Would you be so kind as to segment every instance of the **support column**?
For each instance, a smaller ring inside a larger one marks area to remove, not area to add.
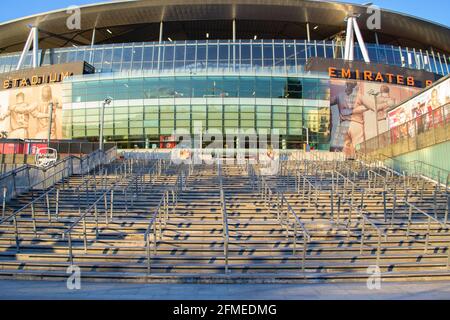
[[[33,44],[35,37],[35,27],[32,27],[29,34],[23,50],[20,57],[17,65],[16,70],[19,70],[22,66],[25,60],[26,56],[30,49],[32,44]]]
[[[94,47],[95,43],[96,32],[96,28],[94,28],[93,31],[91,41],[91,49]]]
[[[93,63],[93,60],[94,54],[93,50],[95,42],[96,31],[96,27],[95,29],[94,27],[91,40],[91,49],[90,53],[89,62],[92,66]]]
[[[352,25],[353,21],[351,17],[349,17],[347,21],[346,37],[345,46],[344,56],[344,60],[349,60],[350,56],[350,50],[351,42],[353,42],[353,27]]]
[[[37,27],[33,27],[33,64],[33,68],[37,68],[39,65],[38,53],[39,51],[39,38],[38,29]]]
[[[306,25],[307,35],[307,39],[309,43],[311,40],[310,27],[309,22],[307,22]]]
[[[163,21],[161,21],[160,24],[159,39],[159,43],[162,43],[163,39]]]
[[[356,36],[361,49],[364,60],[366,63],[370,63],[370,60],[368,52],[364,41],[355,17],[353,17],[353,25]]]
[[[236,40],[236,21],[237,20],[233,19],[232,28],[233,31],[231,32],[233,32],[232,37],[234,43]]]
[[[375,37],[375,41],[378,46],[379,44],[379,40],[377,32],[374,33]]]

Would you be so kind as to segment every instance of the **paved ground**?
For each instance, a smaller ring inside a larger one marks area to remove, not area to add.
[[[127,299],[150,300],[261,300],[267,299],[278,300],[295,300],[328,299],[338,300],[349,299],[388,299],[392,300],[403,299],[450,299],[450,282],[416,283],[382,283],[380,290],[368,290],[365,283],[333,284],[315,284],[285,285],[279,284],[267,285],[263,284],[221,285],[177,284],[160,284],[82,283],[81,289],[73,291],[67,289],[65,282],[45,282],[0,280],[0,300],[16,299],[20,300],[25,299],[29,300],[42,299],[46,300],[95,299],[103,300],[112,299],[129,300]]]

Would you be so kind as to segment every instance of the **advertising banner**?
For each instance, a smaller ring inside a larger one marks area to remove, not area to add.
[[[419,131],[424,130],[434,121],[441,122],[440,108],[446,104],[450,103],[450,78],[443,82],[427,90],[423,93],[406,102],[388,113],[389,124],[389,128],[392,129],[414,119],[418,118],[422,119],[417,123]],[[435,115],[433,112],[437,110]],[[426,114],[428,116],[421,117]]]
[[[348,155],[354,154],[356,146],[366,140],[376,136],[388,130],[387,111],[391,108],[417,93],[420,89],[413,87],[401,86],[390,84],[351,80],[332,79],[330,84],[331,102],[330,100],[331,114],[331,151],[343,151]]]

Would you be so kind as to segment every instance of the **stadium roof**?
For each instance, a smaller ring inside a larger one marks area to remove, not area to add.
[[[312,40],[327,40],[345,29],[345,19],[348,14],[361,14],[360,21],[367,21],[366,6],[326,1],[300,0],[122,0],[81,6],[81,30],[69,30],[65,24],[69,16],[66,9],[58,10],[13,20],[0,24],[0,52],[8,52],[21,51],[28,35],[30,25],[38,26],[40,31],[40,48],[90,45],[93,29],[97,29],[95,42],[98,44],[140,41],[157,41],[159,36],[159,22],[164,21],[164,31],[165,39],[170,36],[174,40],[198,40],[205,39],[205,34],[209,33],[211,39],[230,39],[232,31],[231,20],[237,19],[237,39],[249,39],[256,35],[261,39],[306,39],[305,22],[311,23]],[[450,29],[446,26],[401,13],[383,10],[381,24],[382,29],[376,32],[380,43],[423,49],[433,48],[438,51],[450,53]],[[359,22],[366,42],[375,43],[374,33],[368,30],[364,22]]]

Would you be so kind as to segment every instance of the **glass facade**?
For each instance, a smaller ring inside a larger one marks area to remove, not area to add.
[[[238,128],[251,130],[270,132],[276,129],[288,146],[300,148],[306,139],[306,131],[308,127],[311,144],[320,149],[328,149],[330,137],[329,80],[319,75],[306,75],[294,77],[277,75],[251,75],[247,74],[213,75],[154,75],[141,73],[141,76],[118,74],[84,76],[64,83],[65,100],[63,120],[65,136],[72,138],[98,139],[100,127],[100,108],[105,97],[113,98],[112,104],[105,109],[105,138],[109,141],[117,141],[121,147],[148,147],[159,142],[161,137],[170,137],[176,129],[195,134],[194,128],[200,126],[205,130],[217,130],[224,132]]]
[[[302,148],[306,141],[306,127],[309,132],[310,144],[315,148],[328,150],[330,146],[330,86],[328,75],[304,72],[309,57],[343,59],[344,45],[329,41],[271,40],[212,40],[175,42],[110,44],[81,47],[62,48],[40,51],[42,65],[60,64],[78,61],[87,61],[95,67],[97,74],[74,77],[64,80],[63,137],[98,141],[100,130],[100,110],[103,100],[108,97],[112,98],[112,104],[106,108],[104,132],[106,140],[119,142],[119,146],[124,148],[161,146],[160,141],[169,137],[178,129],[194,134],[194,127],[201,125],[204,130],[216,129],[224,132],[238,128],[260,131],[278,131],[286,148]],[[445,75],[449,73],[449,57],[441,53],[384,45],[367,44],[371,62],[429,71],[438,74]],[[0,55],[0,73],[14,70],[19,59],[19,54]],[[355,60],[363,60],[360,47],[355,45]],[[26,58],[23,68],[31,67],[31,53]]]
[[[143,70],[195,72],[205,70],[218,70],[235,71],[239,70],[280,69],[290,73],[301,72],[309,57],[317,57],[343,59],[344,46],[335,42],[327,41],[275,40],[241,40],[234,42],[230,40],[198,41],[177,42],[109,44],[84,47],[57,48],[40,52],[40,59],[43,65],[58,64],[77,61],[86,61],[93,65],[98,73],[113,72],[126,72]],[[387,45],[367,44],[369,55],[372,62],[427,71],[442,75],[449,74],[450,56],[430,50],[423,50]],[[0,55],[0,73],[14,70],[17,65],[20,53]],[[355,60],[364,61],[358,44],[355,44]],[[27,57],[23,67],[28,68],[32,66],[31,52]]]

